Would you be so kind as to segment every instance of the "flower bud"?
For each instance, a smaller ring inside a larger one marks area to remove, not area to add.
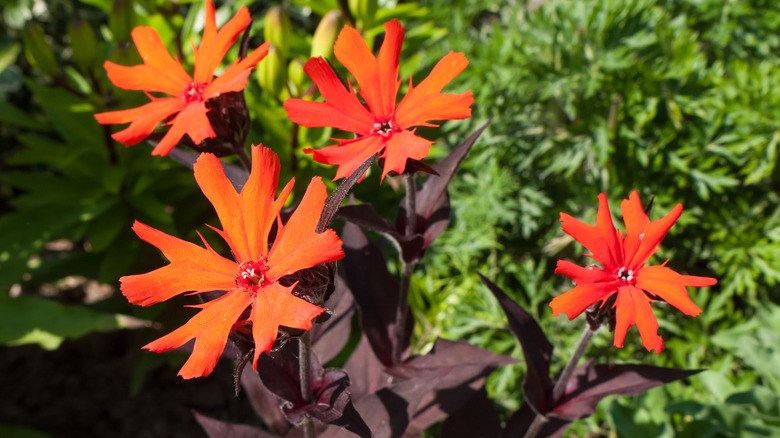
[[[269,44],[268,53],[266,57],[258,66],[256,72],[256,77],[262,89],[274,96],[279,96],[283,90],[286,82],[286,70],[283,58],[279,50],[273,44]]]
[[[289,63],[288,68],[288,77],[294,86],[299,87],[302,85],[307,76],[305,75],[304,68],[305,64],[305,60],[298,58],[296,58]]]
[[[361,25],[361,29],[368,29],[372,24],[378,7],[377,0],[349,0],[349,10],[355,18]]]
[[[265,16],[264,27],[264,38],[277,48],[283,58],[287,55],[292,38],[292,27],[289,17],[281,6],[276,6],[269,9]]]
[[[333,47],[335,43],[337,36],[343,25],[343,17],[341,12],[337,10],[331,10],[323,16],[315,31],[312,42],[312,46],[311,57],[321,57],[326,58],[331,56],[333,52]]]
[[[114,40],[117,44],[131,41],[131,32],[135,24],[134,0],[114,0],[111,14],[109,16],[109,27],[114,35]]]
[[[46,36],[40,24],[36,22],[29,21],[23,31],[22,35],[24,46],[24,53],[29,63],[45,74],[53,77],[59,75],[59,66],[56,60],[51,46],[46,40]]]
[[[74,18],[70,23],[68,30],[68,34],[70,39],[73,59],[82,70],[86,71],[98,66],[99,62],[97,44],[94,32],[89,23],[84,20],[79,18]]]

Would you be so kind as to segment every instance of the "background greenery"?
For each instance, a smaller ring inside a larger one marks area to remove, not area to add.
[[[780,226],[778,153],[780,98],[774,87],[780,82],[780,4],[772,1],[684,0],[626,0],[509,2],[456,0],[453,5],[424,0],[418,4],[381,1],[379,10],[361,9],[359,1],[349,1],[368,38],[382,33],[381,23],[397,16],[408,29],[400,73],[420,80],[449,49],[466,53],[471,65],[446,90],[475,93],[474,116],[424,133],[439,140],[429,159],[434,162],[488,118],[494,117],[451,186],[453,223],[427,254],[412,283],[412,304],[418,322],[415,345],[423,352],[437,336],[469,341],[498,352],[522,356],[496,302],[478,280],[476,270],[488,276],[537,316],[556,347],[556,364],[563,364],[584,322],[552,317],[547,302],[571,284],[553,273],[558,258],[583,263],[582,248],[561,232],[557,216],[562,211],[591,222],[595,219],[597,193],[608,192],[616,219],[620,200],[636,189],[645,202],[655,195],[653,219],[682,202],[686,209],[655,258],[683,273],[718,277],[718,286],[689,291],[704,313],[693,319],[666,305],[655,306],[667,350],[658,355],[645,352],[633,328],[623,349],[611,348],[611,333],[597,336],[587,355],[601,360],[708,369],[689,381],[653,390],[638,398],[607,398],[595,416],[575,424],[569,433],[623,436],[780,436],[780,315]],[[134,25],[154,25],[170,48],[181,40],[186,62],[191,63],[190,39],[197,42],[203,24],[200,1],[188,8],[160,0],[117,1],[105,0],[40,2],[14,0],[4,3],[0,55],[0,167],[0,284],[22,299],[65,288],[69,277],[116,287],[118,277],[159,267],[162,259],[129,231],[135,219],[195,242],[195,229],[218,241],[202,224],[217,222],[186,168],[169,159],[149,156],[150,148],[142,143],[127,149],[106,141],[106,131],[93,120],[92,113],[141,104],[145,96],[112,88],[101,66],[105,58],[128,65],[139,63],[128,34]],[[274,71],[258,70],[246,92],[253,122],[248,141],[273,147],[283,159],[284,181],[294,174],[300,182],[317,173],[331,178],[336,169],[315,164],[299,147],[321,147],[334,133],[327,129],[294,130],[279,102],[309,87],[294,65],[310,57],[314,31],[325,12],[339,7],[337,1],[282,3],[292,22],[290,43]],[[57,337],[143,324],[142,320],[174,318],[180,302],[143,309],[130,307],[116,291],[110,298],[81,307],[90,312],[69,319],[70,307],[46,308],[47,315],[60,315],[64,325],[43,329],[30,322],[27,332],[0,322],[0,343],[38,342],[55,349]],[[507,412],[520,406],[523,364],[497,370],[488,383],[492,399]],[[380,186],[375,172],[356,188],[356,197],[391,218],[402,191],[394,180]],[[244,3],[255,17],[250,48],[262,43],[268,2],[239,1],[219,8],[218,18],[227,18]],[[0,300],[0,321],[10,308]],[[29,335],[36,329],[47,332],[42,338]],[[68,301],[54,292],[57,304]]]

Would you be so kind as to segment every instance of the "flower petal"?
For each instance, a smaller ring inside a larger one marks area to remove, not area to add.
[[[286,224],[277,233],[276,240],[270,251],[267,264],[270,268],[265,275],[269,281],[275,281],[289,274],[323,263],[343,258],[342,243],[334,231],[329,229],[321,233],[314,232],[321,215],[327,195],[326,188],[320,177],[314,177],[308,187],[300,203]]]
[[[421,125],[430,120],[461,119],[470,117],[471,113],[470,107],[473,102],[473,97],[470,91],[462,94],[440,94],[442,88],[463,71],[468,64],[466,57],[461,53],[450,52],[438,62],[429,75],[416,87],[412,87],[410,82],[410,89],[399,104],[396,110],[396,121],[402,129],[406,129],[413,126]]]
[[[611,282],[615,280],[615,276],[611,274],[603,269],[596,267],[588,268],[579,266],[573,263],[563,260],[558,260],[555,272],[557,274],[567,275],[575,284]]]
[[[643,238],[647,227],[650,223],[650,221],[642,206],[638,193],[634,191],[630,194],[629,199],[621,201],[621,209],[626,229],[626,234],[624,242],[624,256],[625,260],[632,260]]]
[[[650,256],[656,251],[658,246],[672,226],[680,216],[683,208],[681,204],[677,204],[668,214],[661,219],[650,222],[645,228],[644,235],[635,253],[629,262],[628,260],[626,265],[635,270],[644,265]]]
[[[227,242],[239,264],[252,260],[246,233],[244,221],[239,201],[239,196],[226,176],[221,162],[215,155],[208,153],[202,153],[193,166],[196,181],[205,195],[214,206],[224,231],[228,237]]]
[[[606,195],[601,193],[599,196],[599,207],[597,219],[597,225],[593,226],[580,221],[565,213],[560,214],[563,231],[570,235],[592,253],[595,258],[609,271],[619,268],[620,257],[619,244],[617,240],[617,234],[610,215]]]
[[[259,288],[253,301],[250,316],[252,323],[252,331],[255,348],[253,360],[253,368],[257,370],[257,361],[262,353],[270,350],[278,335],[278,321],[273,313],[268,294],[264,292],[264,288]]]
[[[385,159],[384,167],[382,175],[382,180],[390,171],[394,171],[400,174],[403,173],[408,158],[421,160],[427,156],[433,142],[420,137],[409,131],[404,130],[399,132],[394,133],[386,143],[385,151],[382,157]]]
[[[169,235],[137,221],[132,228],[140,238],[158,248],[172,264],[145,274],[125,276],[120,279],[122,292],[132,304],[146,306],[164,301],[176,295],[189,291],[198,292],[216,290],[225,290],[233,286],[237,268],[236,263],[221,256],[209,247],[205,248]]]
[[[316,150],[310,149],[304,149],[304,153],[313,153],[313,159],[318,162],[328,164],[335,164],[339,165],[336,175],[334,179],[335,180],[348,176],[358,169],[362,163],[369,159],[370,157],[383,149],[385,145],[385,141],[378,135],[372,135],[359,138],[352,141],[346,141],[337,145],[328,146],[324,148]]]
[[[186,103],[180,98],[163,98],[156,99],[140,107],[124,110],[95,114],[95,117],[99,124],[119,124],[131,122],[130,127],[112,134],[113,139],[127,146],[135,144],[149,136],[154,130],[158,123],[171,115],[184,109]]]
[[[649,351],[655,350],[656,354],[660,353],[664,347],[663,339],[657,334],[658,324],[650,304],[650,299],[646,296],[644,292],[637,288],[629,285],[620,287],[618,293],[615,305],[616,309],[616,321],[614,341],[614,345],[619,348],[622,348],[627,331],[632,325],[636,324],[641,336],[644,347]]]
[[[189,135],[194,144],[199,144],[206,138],[210,138],[216,135],[212,128],[207,116],[207,110],[204,102],[189,102],[185,107],[173,120],[171,128],[153,150],[151,155],[158,155],[165,156],[176,146],[184,135]]]
[[[146,349],[157,352],[166,351],[181,346],[192,338],[196,339],[192,354],[181,369],[178,374],[186,379],[208,375],[214,368],[224,349],[231,328],[251,302],[251,298],[249,294],[243,291],[233,291],[200,306],[202,310],[190,319],[186,324],[167,335],[145,346]]]
[[[163,92],[174,96],[178,96],[184,92],[187,83],[181,83],[158,69],[152,66],[144,64],[133,66],[122,66],[107,60],[104,65],[108,77],[115,86],[127,90],[142,90],[150,92]]]
[[[562,313],[566,313],[569,320],[572,320],[590,306],[606,298],[617,290],[618,284],[617,280],[612,282],[588,283],[580,284],[568,291],[554,298],[549,304],[553,311],[553,315],[556,317]]]
[[[208,0],[206,7],[206,23],[202,40],[198,48],[195,64],[195,80],[201,83],[209,83],[213,78],[214,72],[228,51],[251,21],[250,15],[246,7],[242,6],[235,15],[222,28],[215,32],[216,24],[213,4]]]
[[[252,68],[267,55],[270,43],[266,42],[254,50],[245,58],[230,65],[223,73],[207,86],[204,92],[204,98],[208,100],[224,93],[240,91],[246,88],[247,80]]]
[[[367,134],[373,129],[374,117],[359,101],[355,94],[346,89],[334,72],[323,58],[313,58],[306,62],[304,69],[307,74],[316,84],[326,103],[306,101],[301,99],[289,99],[283,103],[290,119],[297,124],[307,127],[335,127],[342,130],[362,134]]]
[[[239,201],[244,222],[251,260],[257,261],[266,254],[268,243],[268,236],[274,221],[279,213],[279,209],[274,209],[274,198],[276,194],[280,170],[280,163],[276,154],[269,149],[261,146],[252,146],[252,166],[250,176],[241,191]]]
[[[285,287],[278,283],[274,283],[264,288],[264,292],[269,296],[274,315],[278,318],[278,325],[297,329],[306,330],[312,329],[312,319],[324,312],[324,309],[294,295],[292,293],[297,283],[289,287]]]
[[[145,64],[155,68],[159,75],[167,76],[171,82],[176,83],[180,85],[179,92],[183,91],[183,88],[192,81],[191,77],[186,73],[179,62],[173,59],[163,44],[156,30],[152,27],[138,26],[131,33],[134,42],[139,53]]]
[[[657,266],[647,266],[640,269],[637,274],[637,279],[636,286],[644,290],[661,298],[687,315],[695,316],[703,312],[690,298],[685,286],[693,286],[697,287],[710,286],[718,283],[715,278],[688,276],[682,275],[662,265]]]
[[[334,46],[334,53],[336,57],[356,79],[361,94],[369,107],[372,114],[378,117],[390,115],[384,112],[384,99],[380,82],[376,59],[365,41],[356,29],[346,25],[341,31]]]
[[[385,30],[385,35],[377,59],[378,78],[379,82],[378,84],[382,101],[382,105],[379,109],[379,115],[388,115],[393,113],[395,109],[397,94],[400,83],[398,78],[400,53],[405,36],[405,32],[403,27],[396,18],[384,24]]]

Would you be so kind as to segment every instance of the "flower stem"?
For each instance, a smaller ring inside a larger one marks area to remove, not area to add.
[[[566,385],[574,372],[579,361],[586,349],[592,337],[596,330],[592,329],[590,325],[586,323],[586,327],[573,353],[555,384],[552,391],[551,399],[551,406],[556,406],[560,399],[564,394]],[[549,419],[544,415],[538,413],[524,436],[526,438],[535,438]]]
[[[316,233],[321,233],[325,231],[336,212],[339,206],[351,189],[358,181],[377,157],[378,153],[372,156],[368,159],[341,183],[337,189],[332,193],[326,201],[320,218],[316,228]]]
[[[407,324],[407,315],[409,310],[408,299],[411,279],[414,270],[415,262],[411,261],[406,261],[401,255],[402,267],[402,276],[399,288],[398,303],[396,318],[395,333],[395,343],[393,346],[393,359],[394,363],[400,362],[403,351],[403,346],[405,335],[405,327]],[[406,188],[406,219],[405,236],[410,236],[414,234],[416,223],[416,189],[414,173],[403,175]]]
[[[233,148],[235,151],[242,164],[247,171],[251,171],[251,160],[247,153],[245,149],[242,145],[233,144]]]
[[[311,359],[311,335],[310,331],[306,331],[299,339],[299,372],[301,396],[304,404],[309,404],[312,400]],[[315,438],[316,436],[313,420],[308,414],[304,414],[303,425],[304,438]]]

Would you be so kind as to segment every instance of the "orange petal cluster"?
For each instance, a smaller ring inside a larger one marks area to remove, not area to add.
[[[304,269],[342,258],[342,242],[332,229],[318,234],[315,230],[327,196],[326,187],[319,177],[315,177],[309,185],[299,205],[286,224],[277,219],[285,201],[293,188],[294,180],[290,181],[275,200],[280,168],[278,157],[268,148],[252,146],[252,170],[248,180],[239,193],[234,189],[217,157],[207,153],[200,156],[194,166],[195,179],[205,195],[214,206],[223,229],[215,229],[229,245],[235,260],[224,258],[212,249],[202,236],[204,247],[174,237],[138,222],[132,228],[140,238],[158,248],[171,264],[145,274],[126,276],[120,279],[122,292],[131,303],[146,306],[157,303],[186,292],[227,291],[219,298],[194,307],[202,309],[183,326],[144,347],[157,353],[176,348],[194,338],[194,350],[178,374],[185,378],[204,376],[211,372],[223,351],[231,329],[251,324],[252,336],[255,342],[254,365],[262,352],[269,351],[276,339],[279,326],[308,330],[312,319],[321,313],[323,309],[291,294],[295,286],[286,287],[277,282],[283,277]],[[269,235],[276,220],[277,232],[269,250]]]
[[[696,316],[702,311],[688,296],[686,286],[701,287],[714,285],[718,282],[713,278],[682,275],[663,265],[646,266],[649,257],[656,252],[661,241],[682,213],[682,205],[678,204],[665,217],[651,222],[643,208],[638,194],[634,191],[620,204],[626,229],[625,235],[615,229],[609,209],[606,194],[600,194],[596,226],[586,224],[564,213],[560,215],[563,230],[586,248],[603,267],[591,266],[585,268],[563,260],[558,261],[556,272],[570,277],[577,286],[554,299],[550,304],[555,317],[564,312],[572,320],[590,306],[617,294],[614,306],[616,319],[614,342],[615,347],[622,347],[628,329],[633,325],[637,325],[645,348],[660,353],[664,347],[663,340],[657,333],[658,325],[650,303],[661,298],[687,315]]]
[[[204,32],[200,45],[195,51],[195,65],[193,78],[187,74],[177,60],[173,59],[164,46],[157,31],[150,27],[139,26],[132,30],[132,38],[144,63],[136,66],[121,66],[106,60],[104,65],[109,78],[115,86],[124,89],[145,91],[152,101],[138,108],[96,114],[95,117],[100,124],[118,124],[131,123],[128,127],[112,135],[115,140],[128,146],[138,143],[147,137],[159,123],[175,115],[170,124],[171,128],[153,150],[152,155],[167,155],[186,133],[196,145],[208,138],[214,137],[215,133],[207,117],[206,102],[224,93],[240,91],[245,88],[251,69],[267,55],[269,42],[261,45],[244,58],[232,64],[218,77],[214,79],[214,73],[227,52],[251,21],[247,8],[242,6],[234,17],[217,31],[213,2],[207,0]],[[171,97],[152,97],[149,92],[165,93]]]
[[[403,26],[396,19],[385,24],[385,37],[376,58],[356,29],[346,25],[341,31],[334,47],[335,56],[355,78],[365,105],[360,101],[349,83],[349,90],[344,86],[326,61],[321,58],[311,58],[303,68],[316,84],[326,102],[315,102],[289,98],[284,105],[290,119],[297,124],[307,127],[333,127],[356,134],[357,138],[349,140],[333,139],[340,143],[317,150],[305,149],[318,162],[339,165],[335,179],[348,176],[373,155],[381,151],[385,161],[382,178],[391,171],[403,173],[407,158],[420,160],[426,157],[433,142],[417,136],[412,128],[416,126],[433,126],[429,120],[463,119],[470,117],[473,97],[470,91],[462,94],[444,94],[440,91],[468,65],[468,61],[462,53],[451,52],[439,61],[427,78],[415,87],[410,80],[408,92],[396,106],[396,99],[401,81],[398,79],[400,54],[405,34]]]

